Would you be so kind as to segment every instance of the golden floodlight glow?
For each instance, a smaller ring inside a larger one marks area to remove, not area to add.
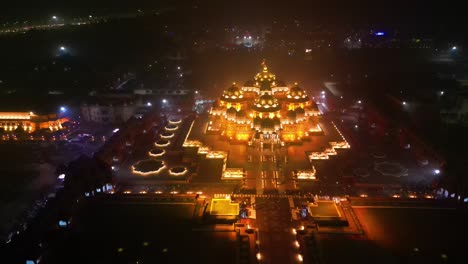
[[[325,152],[328,156],[333,155],[337,155],[337,153],[335,149],[333,148],[327,148],[324,150],[324,154]]]
[[[327,153],[321,152],[313,152],[309,155],[309,159],[314,160],[322,160],[329,159],[329,155],[328,157]]]
[[[196,140],[187,140],[183,143],[183,147],[202,147],[203,145],[200,141]]]
[[[0,112],[0,120],[27,120],[31,119],[32,112]]]
[[[315,168],[312,168],[312,170],[304,170],[298,171],[296,175],[299,180],[316,180],[316,175],[315,177],[316,172]]]
[[[209,147],[205,146],[200,146],[197,152],[199,154],[207,154],[211,149]]]
[[[223,172],[222,179],[231,180],[233,179],[236,180],[244,178],[244,172],[242,168],[228,168]]]
[[[332,148],[337,149],[349,149],[350,147],[349,143],[345,141],[340,141],[342,142],[329,142],[329,144],[330,144]]]
[[[322,130],[319,124],[315,125],[317,126],[312,126],[309,130],[309,132],[321,132]]]
[[[227,158],[227,152],[221,151],[210,151],[209,153],[208,151],[206,158],[209,159],[223,159]]]

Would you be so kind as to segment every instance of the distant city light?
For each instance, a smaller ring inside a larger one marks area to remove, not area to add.
[[[151,102],[147,102],[146,106],[147,105],[149,107],[153,106],[152,105],[152,103]]]
[[[453,50],[457,50],[457,46],[453,46],[451,49]]]
[[[55,16],[52,16],[53,21],[54,20],[57,20],[58,18],[58,17],[54,15]]]
[[[113,133],[115,133],[119,131],[119,128],[117,128],[113,130]]]
[[[63,46],[61,46],[60,49],[61,51],[65,51],[67,49]]]
[[[440,175],[440,170],[439,169],[435,169],[434,172],[434,173],[438,175],[439,173]]]
[[[179,70],[182,68],[179,66],[176,68]]]
[[[195,94],[198,94],[200,92],[196,91],[195,90]]]
[[[359,99],[358,104],[361,104],[363,102],[360,100]]]
[[[61,106],[60,109],[61,112],[66,112],[67,109],[65,108],[67,107]]]
[[[380,31],[379,31],[374,34],[377,36],[383,36],[386,34],[384,32]]]
[[[162,103],[166,104],[168,102],[166,101],[168,100],[164,99],[163,98]]]
[[[440,91],[440,95],[444,95],[444,91]]]
[[[89,15],[89,18],[93,18],[93,16],[91,15]]]
[[[406,101],[403,101],[402,104],[405,105],[407,104]]]

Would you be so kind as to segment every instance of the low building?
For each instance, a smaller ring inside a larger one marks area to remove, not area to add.
[[[468,98],[464,97],[461,97],[456,100],[455,104],[454,104],[449,107],[442,108],[440,112],[442,120],[446,123],[451,124],[468,125]]]
[[[126,121],[132,117],[135,113],[137,106],[132,102],[128,102],[106,103],[100,102],[92,104],[83,103],[81,106],[82,119],[86,122],[90,122],[106,124],[111,123],[121,123]]]
[[[0,112],[0,128],[4,128],[4,131],[9,132],[17,130],[18,128],[22,128],[26,132],[31,133],[37,130],[43,129],[47,129],[51,131],[56,131],[62,129],[62,124],[68,121],[68,118],[64,118],[60,117],[55,114],[37,115],[32,112]]]

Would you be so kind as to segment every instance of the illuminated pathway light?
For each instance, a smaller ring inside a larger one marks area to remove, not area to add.
[[[174,137],[174,134],[169,132],[164,132],[159,136],[164,139],[169,139]]]
[[[160,157],[164,155],[165,154],[165,150],[163,149],[152,149],[154,150],[149,151],[149,156],[154,157]]]
[[[178,126],[171,124],[168,125],[164,128],[168,131],[174,131],[178,129]]]
[[[142,160],[133,165],[131,169],[134,174],[145,176],[154,175],[158,174],[166,167],[164,163],[164,161],[158,160],[148,159],[150,160]]]
[[[178,166],[176,167],[172,167],[174,168],[169,169],[169,174],[173,176],[181,176],[185,175],[188,171],[186,167]]]
[[[169,122],[169,124],[180,124],[182,121],[183,120],[177,119],[170,119]]]
[[[155,146],[160,147],[166,147],[170,145],[170,141],[168,140],[157,140],[159,141],[155,142]]]

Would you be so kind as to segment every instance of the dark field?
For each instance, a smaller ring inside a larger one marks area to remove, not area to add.
[[[399,208],[365,208],[361,207],[354,210],[363,228],[368,240],[355,236],[332,234],[319,234],[320,245],[324,248],[323,257],[326,263],[341,263],[345,262],[354,263],[463,263],[464,249],[463,235],[467,233],[468,229],[466,225],[467,215],[451,209]]]
[[[235,232],[221,232],[191,231],[195,225],[193,219],[194,203],[178,204],[134,204],[127,201],[117,204],[99,203],[92,203],[78,214],[73,223],[70,234],[66,237],[65,242],[56,247],[49,260],[55,263],[134,263],[138,261],[142,263],[217,263],[221,260],[226,263],[235,263]]]

